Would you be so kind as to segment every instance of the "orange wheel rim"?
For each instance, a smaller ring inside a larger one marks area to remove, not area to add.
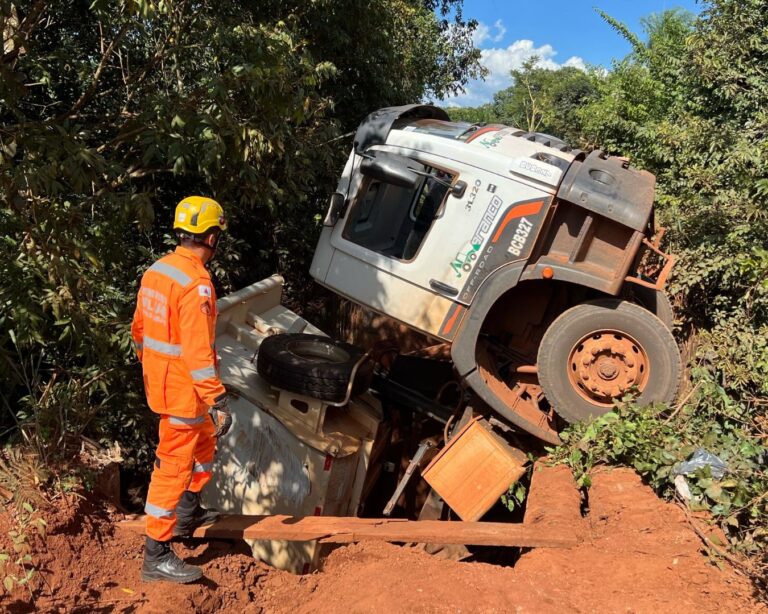
[[[650,375],[650,363],[643,347],[635,339],[620,331],[607,329],[595,331],[583,337],[572,349],[568,358],[568,371],[570,382],[579,395],[593,404],[606,407],[612,406],[614,400],[635,389],[642,393]]]

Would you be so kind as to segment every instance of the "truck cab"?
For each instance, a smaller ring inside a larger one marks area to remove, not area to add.
[[[567,310],[581,304],[613,297],[639,306],[655,319],[648,326],[662,325],[669,309],[662,290],[674,261],[654,243],[653,208],[655,178],[599,151],[585,154],[548,135],[529,133],[513,127],[452,122],[443,110],[426,104],[382,109],[369,115],[361,124],[328,211],[311,267],[312,277],[335,292],[450,345],[455,371],[483,400],[510,422],[546,441],[557,442],[557,415],[584,418],[604,412],[617,391],[649,387],[649,376],[633,372],[631,352],[640,342],[628,333],[595,355],[603,368],[599,390],[593,391],[588,372],[571,380],[578,398],[587,403],[576,412],[554,411],[555,406],[540,389],[538,352],[547,329]],[[582,353],[571,348],[562,359],[564,373]],[[671,386],[667,381],[653,398],[669,398]]]

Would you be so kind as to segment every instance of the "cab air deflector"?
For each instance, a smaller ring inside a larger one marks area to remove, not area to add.
[[[400,106],[382,108],[369,114],[360,124],[354,137],[354,149],[357,154],[363,154],[370,146],[385,144],[389,133],[395,121],[402,118],[425,119],[434,119],[450,121],[448,114],[442,109],[432,105],[411,104]]]

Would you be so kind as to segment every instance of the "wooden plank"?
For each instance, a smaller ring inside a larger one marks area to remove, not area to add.
[[[214,523],[197,529],[193,536],[197,538],[242,539],[304,541],[318,540],[324,543],[346,543],[363,541],[407,542],[474,545],[567,548],[577,545],[579,540],[575,532],[567,527],[549,527],[545,525],[527,526],[523,524],[429,520],[415,521],[396,519],[377,519],[350,517],[295,517],[283,515],[265,516],[223,515]],[[136,516],[119,523],[124,528],[143,533],[145,525],[143,516]]]

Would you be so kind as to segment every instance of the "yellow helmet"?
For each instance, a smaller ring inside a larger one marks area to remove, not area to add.
[[[223,209],[219,203],[212,199],[200,196],[187,196],[176,206],[173,229],[179,229],[194,234],[201,234],[215,227],[225,231],[227,227]]]

